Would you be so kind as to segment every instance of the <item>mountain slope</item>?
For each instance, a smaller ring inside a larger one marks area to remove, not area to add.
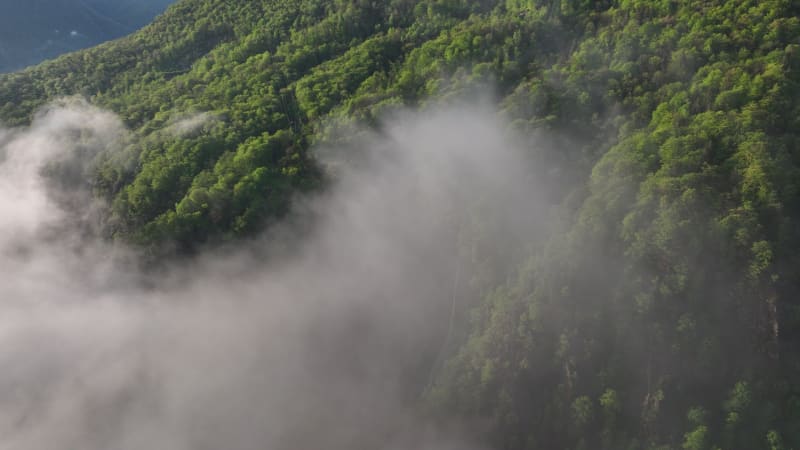
[[[325,173],[306,151],[312,143],[346,138],[353,122],[379,126],[378,117],[403,105],[420,108],[493,86],[499,108],[517,131],[537,138],[530,151],[556,211],[557,232],[512,268],[480,244],[480,225],[463,245],[473,251],[473,321],[461,316],[457,332],[462,342],[429,391],[426,399],[438,412],[485,419],[498,448],[792,448],[800,446],[798,303],[800,264],[793,250],[800,244],[800,110],[800,9],[790,1],[640,1],[604,2],[513,0],[257,1],[182,0],[138,34],[0,78],[0,117],[10,125],[26,124],[36,109],[55,97],[78,94],[121,115],[134,134],[122,157],[128,164],[103,160],[93,178],[95,191],[113,204],[107,220],[109,235],[158,249],[169,241],[188,251],[200,243],[248,236],[287,213],[294,193],[320,187]]]

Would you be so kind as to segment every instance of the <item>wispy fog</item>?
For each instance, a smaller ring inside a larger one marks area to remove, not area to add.
[[[316,217],[311,233],[290,245],[291,251],[271,252],[270,247],[295,239],[290,224],[265,231],[264,237],[225,251],[209,251],[197,258],[154,273],[139,273],[132,250],[93,237],[92,230],[104,208],[89,196],[88,175],[95,155],[116,151],[127,134],[116,117],[80,102],[61,102],[40,113],[29,128],[0,131],[0,421],[0,448],[10,450],[118,450],[383,449],[450,449],[481,448],[470,432],[475,424],[444,423],[426,416],[418,404],[452,329],[453,310],[463,314],[475,267],[488,261],[510,259],[540,227],[540,203],[523,154],[493,113],[465,106],[426,113],[402,114],[386,121],[380,133],[369,133],[348,147],[319,149],[324,163],[335,168],[335,180],[328,192],[296,201],[306,217]]]
[[[219,117],[207,112],[203,112],[189,115],[184,115],[172,120],[166,129],[169,134],[182,137],[190,136],[198,132],[205,126],[211,125],[220,120]]]

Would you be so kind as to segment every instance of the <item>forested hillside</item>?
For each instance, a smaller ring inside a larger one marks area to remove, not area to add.
[[[120,115],[131,132],[123,152],[99,162],[91,183],[96,194],[111,204],[104,221],[107,237],[137,244],[158,255],[165,247],[191,253],[196,247],[250,236],[287,214],[295,194],[323,188],[328,174],[309,152],[314,144],[346,139],[354,125],[380,127],[381,116],[402,107],[420,108],[488,93],[512,130],[525,136],[553,211],[554,233],[511,264],[497,264],[505,255],[479,251],[480,231],[462,240],[471,252],[471,313],[458,314],[457,343],[424,395],[425,406],[441,416],[481,419],[494,446],[505,449],[800,449],[800,442],[800,200],[800,4],[789,0],[743,1],[417,0],[181,0],[140,33],[0,77],[0,119],[11,127],[29,124],[36,110],[57,97],[79,95]]]

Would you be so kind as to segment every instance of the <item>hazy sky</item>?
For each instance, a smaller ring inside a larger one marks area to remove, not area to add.
[[[0,71],[10,71],[51,58],[63,53],[96,45],[105,41],[126,35],[147,24],[158,14],[162,12],[174,0],[0,0]]]

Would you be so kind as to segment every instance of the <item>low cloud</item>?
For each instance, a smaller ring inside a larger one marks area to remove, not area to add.
[[[167,132],[178,137],[188,137],[194,135],[208,125],[212,125],[221,119],[216,115],[208,112],[202,112],[189,115],[183,115],[173,120],[166,128]]]
[[[449,333],[449,322],[471,280],[459,282],[455,274],[493,255],[506,260],[542,227],[540,202],[523,153],[494,114],[472,107],[403,114],[386,121],[381,131],[345,148],[320,149],[328,164],[358,147],[365,156],[358,164],[340,163],[332,188],[323,194],[297,202],[317,220],[311,235],[294,244],[291,256],[264,258],[245,250],[211,252],[155,276],[133,270],[134,253],[120,245],[86,237],[84,218],[95,206],[81,177],[97,154],[114,150],[126,134],[117,117],[82,103],[57,103],[38,115],[29,128],[1,131],[0,198],[0,366],[0,448],[11,450],[112,449],[232,450],[326,448],[439,449],[481,448],[463,426],[433,422],[420,411],[418,402]],[[276,239],[292,239],[291,231],[274,229],[256,243],[267,254]]]

